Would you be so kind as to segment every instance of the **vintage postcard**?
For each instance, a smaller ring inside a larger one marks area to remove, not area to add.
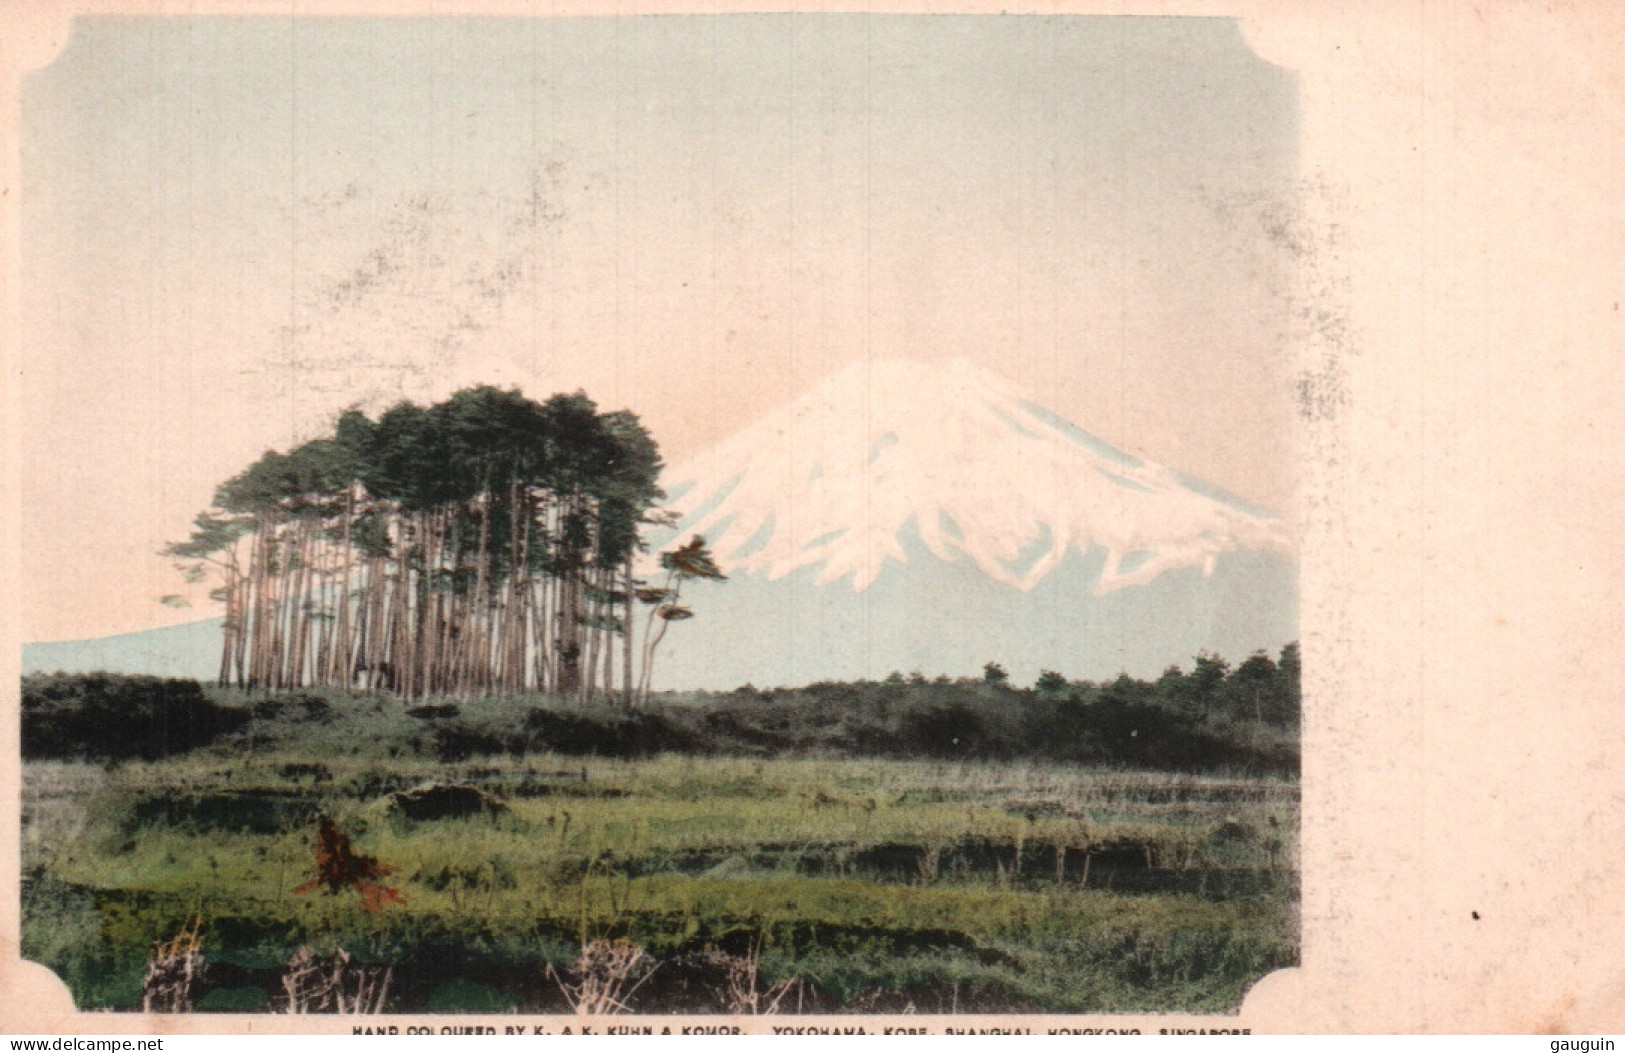
[[[556,6],[147,7],[84,2],[8,13],[7,362],[6,797],[4,1032],[416,1034],[1587,1032],[1625,1027],[1617,851],[1622,824],[1605,634],[1618,622],[1618,318],[1621,17],[1600,4],[1553,11],[1376,5],[1358,16],[1253,5]]]

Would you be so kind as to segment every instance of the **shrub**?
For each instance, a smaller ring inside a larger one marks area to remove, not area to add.
[[[997,753],[997,745],[990,736],[982,715],[962,701],[949,704],[909,710],[904,716],[896,745],[903,755],[922,755],[936,757],[983,757]]]
[[[418,822],[445,819],[464,819],[477,816],[493,817],[508,813],[507,806],[478,787],[458,784],[450,785],[436,783],[391,795],[391,809],[407,819]]]
[[[666,752],[701,752],[702,742],[692,731],[660,712],[638,711],[601,711],[571,712],[554,709],[536,709],[525,722],[535,748],[565,755],[594,755],[608,757],[644,757]]]
[[[504,753],[520,756],[525,752],[526,743],[523,737],[475,730],[459,726],[447,726],[434,729],[432,741],[433,752],[437,759],[449,762],[461,762],[477,755],[492,755]]]
[[[25,676],[22,687],[22,746],[25,759],[120,759],[137,757],[149,760],[194,749],[248,723],[249,713],[217,705],[206,697],[198,681],[96,673]]]

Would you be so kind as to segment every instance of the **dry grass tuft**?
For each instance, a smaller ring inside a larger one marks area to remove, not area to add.
[[[558,986],[573,1011],[580,1015],[606,1015],[630,1012],[629,999],[653,973],[657,965],[640,946],[625,940],[595,940],[584,945],[579,956],[569,969],[573,980],[566,980],[549,964],[546,973]]]

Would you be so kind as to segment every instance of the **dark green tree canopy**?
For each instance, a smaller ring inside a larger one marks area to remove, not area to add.
[[[633,562],[659,490],[659,449],[636,415],[626,410],[604,413],[581,391],[538,402],[513,389],[478,385],[426,407],[404,400],[373,418],[354,407],[340,414],[331,433],[284,451],[270,451],[217,489],[214,509],[198,517],[191,537],[165,550],[178,559],[213,562],[223,569],[228,612],[221,680],[279,687],[350,683],[360,673],[413,696],[435,689],[469,692],[543,686],[586,697],[618,670],[608,637],[621,636],[618,671],[626,697],[633,697],[631,614],[638,597]],[[721,577],[707,554],[690,546],[675,554],[685,577]]]

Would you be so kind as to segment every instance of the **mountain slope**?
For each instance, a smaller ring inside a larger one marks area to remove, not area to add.
[[[899,360],[854,366],[834,376],[781,412],[765,418],[666,476],[672,506],[687,510],[676,536],[706,535],[724,568],[777,580],[805,567],[818,567],[818,585],[847,579],[858,593],[872,585],[888,563],[908,561],[901,534],[911,523],[928,555],[947,562],[968,560],[990,579],[1029,591],[1069,555],[1099,548],[1106,555],[1090,588],[1097,595],[1150,582],[1171,570],[1197,566],[1210,575],[1220,554],[1246,549],[1286,551],[1288,538],[1279,520],[1235,501],[1199,492],[1188,479],[1106,444],[1022,395],[1000,377],[963,360],[933,364]]]
[[[999,661],[1021,683],[1048,667],[1075,676],[1154,675],[1204,649],[1237,658],[1259,648],[1275,650],[1298,634],[1296,563],[1283,522],[1199,482],[1110,446],[1023,395],[1005,380],[968,362],[883,361],[847,368],[790,404],[665,475],[670,507],[682,513],[665,546],[703,534],[730,581],[692,584],[684,594],[697,614],[671,633],[655,680],[671,687],[799,684],[822,679],[880,678],[893,671],[956,676],[975,675],[986,661]]]
[[[217,617],[159,629],[86,640],[30,643],[22,647],[22,671],[24,675],[55,672],[105,672],[190,678],[211,681],[218,676],[224,618]]]

